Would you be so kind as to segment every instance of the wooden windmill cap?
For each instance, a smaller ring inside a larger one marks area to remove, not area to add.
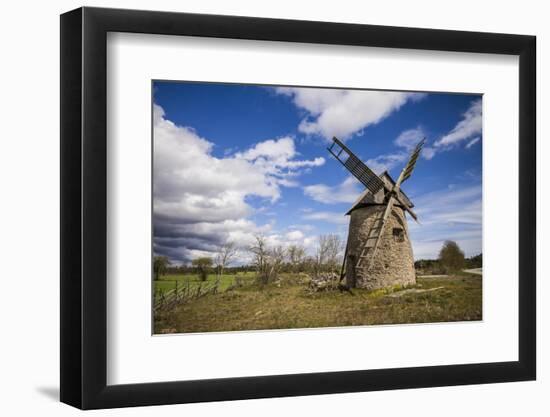
[[[358,208],[370,205],[379,205],[384,204],[384,200],[386,193],[393,189],[395,182],[387,170],[378,176],[380,177],[384,183],[385,187],[373,195],[369,189],[365,189],[351,207],[345,215],[350,215],[352,211]],[[410,200],[405,193],[399,190],[396,205],[401,207],[404,203],[410,208],[414,208],[414,204]]]

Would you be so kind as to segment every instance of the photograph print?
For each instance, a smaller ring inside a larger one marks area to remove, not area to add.
[[[422,92],[153,80],[152,85],[153,210],[152,267],[153,334],[165,334],[319,328],[350,326],[482,321],[482,94]]]

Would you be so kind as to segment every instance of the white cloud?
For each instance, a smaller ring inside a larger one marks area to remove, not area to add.
[[[435,148],[428,146],[424,146],[421,152],[422,157],[427,160],[430,160],[435,156],[436,152]]]
[[[315,211],[314,211],[312,211],[303,215],[302,218],[308,220],[317,220],[335,224],[349,224],[349,217],[344,215],[344,213],[340,212]]]
[[[426,137],[426,134],[421,126],[418,126],[417,128],[405,130],[394,140],[394,144],[409,151],[413,149],[420,141]]]
[[[375,173],[380,174],[385,171],[389,171],[408,160],[411,152],[418,143],[427,136],[424,130],[420,125],[418,127],[401,132],[399,136],[394,140],[394,144],[400,149],[393,153],[383,154],[373,158],[368,159],[366,163]],[[424,147],[421,155],[426,160],[432,159],[435,154],[435,150],[430,147]]]
[[[379,175],[385,171],[389,171],[395,167],[399,164],[407,160],[408,154],[405,152],[398,152],[396,153],[380,155],[375,158],[368,159],[365,164],[370,167],[375,173]]]
[[[430,192],[415,198],[414,204],[417,208],[417,214],[423,217],[422,224],[427,224],[441,221],[451,223],[465,223],[481,225],[482,217],[481,207],[482,201],[482,189],[481,184],[464,187],[458,187],[455,183],[451,186],[444,189]]]
[[[154,111],[154,183],[155,203],[162,214],[166,214],[165,208],[172,212],[178,207],[195,207],[204,213],[211,210],[217,211],[219,207],[236,208],[236,217],[243,216],[243,210],[246,206],[242,200],[243,192],[275,200],[279,197],[280,193],[276,180],[270,178],[248,161],[236,158],[214,158],[211,153],[213,144],[202,138],[192,128],[177,126],[165,118],[163,109],[155,104]]]
[[[480,140],[480,136],[472,137],[481,134],[482,126],[482,104],[481,100],[475,100],[464,114],[462,119],[452,130],[430,146],[424,146],[421,154],[424,159],[431,160],[438,152],[449,150],[465,140],[470,140],[464,148],[469,149]],[[397,164],[406,160],[410,152],[422,139],[428,137],[421,125],[417,127],[403,131],[395,140],[393,144],[407,152],[400,151],[388,154],[380,155],[367,161],[369,165],[374,171],[379,173],[394,168]]]
[[[468,110],[464,113],[461,121],[457,123],[453,129],[430,146],[424,146],[421,154],[424,159],[431,160],[438,152],[449,150],[466,140],[470,140],[465,147],[467,150],[480,141],[480,137],[475,135],[480,135],[482,130],[482,101],[479,99],[472,102]],[[427,137],[427,135],[422,126],[402,131],[399,136],[394,140],[394,144],[402,150],[387,154],[380,155],[367,161],[367,165],[377,173],[392,169],[407,159],[411,151],[418,142]]]
[[[292,245],[298,245],[303,246],[306,250],[306,254],[313,255],[317,242],[317,237],[313,236],[307,236],[299,230],[295,230],[290,232],[284,233],[271,233],[264,236],[266,240],[268,247],[281,247],[286,249]]]
[[[401,133],[394,141],[395,145],[404,149],[410,153],[417,144],[428,136],[422,127],[418,126],[417,128],[406,130]],[[421,154],[424,159],[428,160],[432,159],[435,155],[436,151],[433,147],[428,146],[424,146]]]
[[[480,141],[480,137],[478,136],[469,141],[468,144],[464,147],[467,149],[469,149],[473,146]]]
[[[480,135],[482,131],[482,103],[481,98],[477,100],[473,101],[468,109],[463,115],[462,119],[451,131],[435,142],[435,147],[451,147],[456,145],[461,142],[469,139],[476,135]]]
[[[378,175],[385,171],[389,171],[400,164],[404,163],[408,158],[411,150],[426,136],[423,128],[420,126],[414,129],[405,130],[394,140],[394,144],[403,149],[393,153],[385,154],[367,160],[366,164]],[[316,201],[327,204],[344,203],[353,203],[364,189],[355,178],[350,176],[340,184],[336,186],[331,186],[324,184],[317,184],[304,187],[304,193]],[[425,159],[431,159],[433,156],[431,147],[428,154],[423,155]]]
[[[287,233],[286,234],[286,238],[291,241],[294,241],[301,240],[305,237],[303,232],[302,232],[299,230],[294,230]]]
[[[309,224],[296,224],[288,226],[288,229],[293,230],[300,230],[308,232],[315,230],[315,228],[313,225]]]
[[[297,181],[285,178],[282,178],[278,179],[278,184],[282,186],[291,188],[296,187],[297,187],[300,185]]]
[[[275,140],[268,140],[261,142],[244,152],[234,154],[235,158],[242,159],[253,162],[255,166],[259,167],[265,172],[269,174],[282,176],[285,174],[284,169],[288,171],[306,167],[317,167],[323,165],[326,160],[322,157],[318,157],[312,160],[294,160],[293,158],[298,155],[295,148],[294,140],[290,137],[285,137]]]
[[[423,98],[425,94],[399,92],[308,88],[300,88],[281,87],[274,89],[277,93],[290,96],[297,107],[306,111],[307,115],[301,122],[298,128],[301,133],[320,135],[329,141],[334,135],[344,140],[357,133],[368,126],[378,123],[400,108],[409,100],[417,100]]]
[[[277,201],[281,194],[281,187],[299,186],[293,178],[301,174],[304,169],[321,166],[325,159],[300,160],[292,138],[287,137],[260,142],[249,149],[233,155],[219,158],[212,154],[213,144],[198,135],[194,129],[176,125],[165,117],[163,109],[155,104],[154,109],[154,204],[155,252],[164,254],[176,262],[189,260],[194,254],[213,253],[219,245],[229,239],[246,246],[253,242],[254,234],[272,232],[272,225],[259,226],[247,218],[254,213],[254,208],[246,201],[250,197],[258,197],[266,200],[266,204]]]
[[[330,186],[323,184],[317,184],[304,187],[304,193],[311,198],[316,201],[327,204],[344,203],[353,203],[357,198],[363,189],[355,178],[351,176],[347,178],[340,184],[336,186]]]
[[[436,258],[444,240],[455,240],[468,256],[476,255],[482,251],[482,189],[481,184],[473,186],[459,186],[451,183],[447,188],[427,193],[414,199],[415,209],[419,217],[420,225],[410,221],[409,226],[412,239],[415,258]]]

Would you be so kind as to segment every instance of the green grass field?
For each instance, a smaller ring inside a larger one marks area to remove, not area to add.
[[[482,277],[462,274],[443,278],[417,278],[417,285],[404,289],[395,289],[371,291],[354,289],[352,295],[336,291],[315,293],[310,293],[304,285],[271,285],[261,288],[251,283],[240,288],[205,296],[191,301],[165,313],[159,313],[155,318],[155,333],[177,333],[246,330],[327,327],[385,324],[441,322],[482,320]]]
[[[175,288],[176,284],[181,288],[189,283],[191,288],[196,288],[201,282],[197,274],[184,275],[182,274],[170,274],[168,275],[161,276],[159,280],[154,281],[154,286],[155,294],[159,295],[159,291],[167,292]],[[254,279],[255,275],[253,272],[243,272],[245,273],[233,274],[222,274],[220,278],[220,284],[219,291],[225,291],[228,287],[234,283],[236,277],[240,277],[245,282],[250,282]],[[202,284],[212,284],[217,280],[217,276],[214,274],[209,274],[206,282],[202,282]]]

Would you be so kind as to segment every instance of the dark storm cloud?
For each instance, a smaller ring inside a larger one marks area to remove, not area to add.
[[[176,224],[159,220],[155,215],[154,222],[154,251],[155,255],[165,256],[169,258],[171,262],[177,264],[183,262],[185,263],[190,262],[193,257],[193,251],[201,251],[214,253],[219,246],[223,241],[223,236],[218,233],[212,232],[201,232],[193,229],[192,224]]]
[[[202,240],[219,243],[223,241],[221,238],[218,230],[207,230],[198,223],[181,223],[177,224],[170,221],[160,220],[155,216],[153,228],[154,228],[154,236],[160,238],[170,238],[174,239],[183,238],[198,238]]]
[[[251,145],[247,149],[221,158],[213,155],[214,144],[203,138],[192,127],[178,126],[166,118],[163,108],[154,103],[153,110],[154,135],[153,166],[153,220],[154,254],[167,256],[175,263],[186,262],[197,256],[213,256],[220,245],[231,239],[243,248],[252,243],[256,233],[264,232],[272,227],[271,222],[258,226],[250,217],[257,208],[249,202],[252,197],[272,204],[281,197],[281,187],[294,187],[298,185],[294,179],[302,170],[323,165],[326,160],[322,157],[306,160],[299,159],[293,137],[287,136],[264,140]]]

